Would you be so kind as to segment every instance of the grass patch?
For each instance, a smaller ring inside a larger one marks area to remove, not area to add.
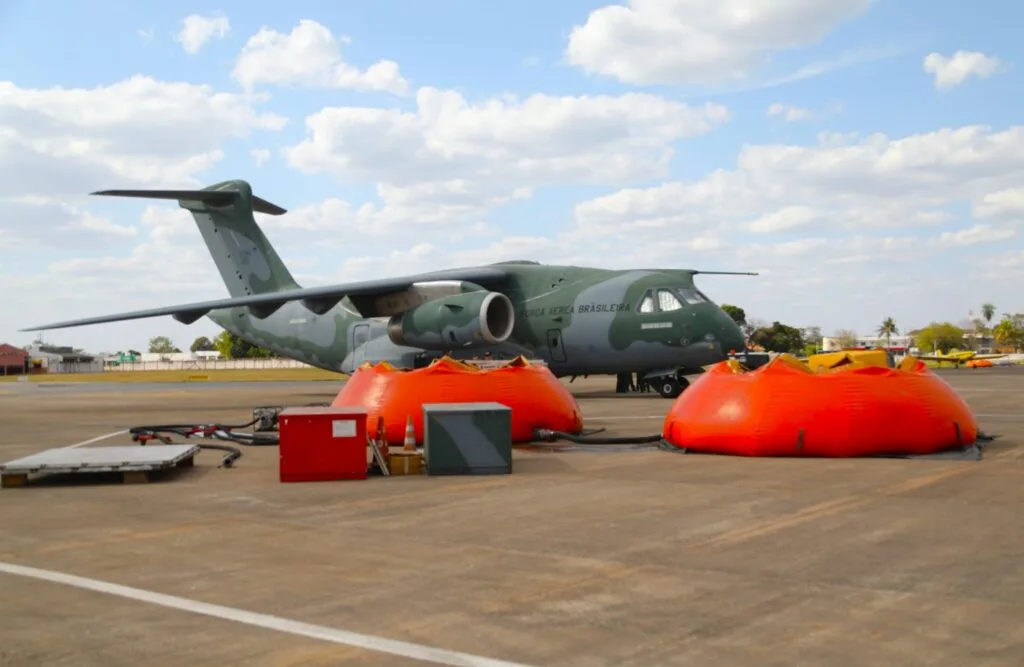
[[[37,383],[59,382],[64,383],[164,383],[191,382],[259,382],[342,381],[347,379],[347,375],[319,369],[287,368],[283,369],[185,370],[125,371],[115,371],[96,373],[64,373],[29,375],[27,381]],[[17,381],[17,376],[0,377],[0,381]]]

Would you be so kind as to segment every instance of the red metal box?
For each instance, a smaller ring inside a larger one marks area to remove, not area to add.
[[[281,482],[325,481],[353,479],[367,479],[368,473],[366,425],[368,410],[360,407],[294,407],[283,410],[278,416],[279,440],[279,473]]]

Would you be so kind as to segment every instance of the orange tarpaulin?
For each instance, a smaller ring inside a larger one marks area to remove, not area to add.
[[[407,418],[412,417],[417,443],[423,443],[423,405],[431,403],[462,403],[495,402],[508,406],[512,412],[512,442],[527,442],[533,439],[533,429],[538,428],[574,433],[582,431],[582,416],[576,400],[564,385],[544,366],[532,365],[520,357],[501,368],[483,369],[445,357],[427,367],[410,371],[398,370],[386,363],[361,366],[349,379],[332,403],[333,406],[365,406],[368,410],[368,432],[371,437],[376,437],[378,417],[383,417],[387,442],[400,445],[404,441]]]
[[[887,454],[928,454],[974,443],[978,429],[975,416],[961,397],[921,361],[908,356],[898,368],[887,368],[854,362],[819,372],[812,371],[790,355],[782,355],[754,371],[747,371],[734,361],[720,362],[695,381],[674,403],[664,423],[663,436],[668,443],[691,451],[752,456],[806,456],[845,457]]]

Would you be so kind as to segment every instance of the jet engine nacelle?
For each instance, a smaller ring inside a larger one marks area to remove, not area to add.
[[[391,317],[388,322],[387,331],[390,340],[398,345],[443,351],[458,348],[488,346],[503,342],[511,335],[515,322],[515,314],[511,300],[503,293],[480,290],[435,299]]]

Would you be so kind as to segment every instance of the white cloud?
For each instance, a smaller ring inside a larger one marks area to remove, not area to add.
[[[996,228],[986,224],[978,224],[969,228],[941,233],[935,240],[936,245],[951,247],[963,247],[1002,242],[1015,238],[1017,234],[1017,230],[1006,228]]]
[[[818,217],[818,213],[811,207],[795,205],[793,206],[786,206],[772,213],[767,214],[750,223],[748,227],[750,231],[758,233],[772,233],[790,231],[804,227],[812,223]]]
[[[157,185],[164,187],[197,185],[193,175],[223,158],[222,143],[231,138],[244,136],[253,129],[280,130],[287,119],[258,111],[254,106],[260,99],[213,91],[212,87],[179,82],[163,82],[141,75],[117,83],[93,88],[21,88],[10,82],[0,82],[0,198],[25,195],[75,197],[100,188]]]
[[[224,16],[205,16],[194,14],[186,17],[182,22],[182,27],[177,35],[176,39],[187,53],[194,55],[211,39],[226,37],[230,31],[230,24],[228,18]]]
[[[973,126],[890,139],[882,135],[872,135],[855,142],[846,136],[822,135],[818,146],[748,145],[740,152],[735,171],[719,170],[696,182],[669,182],[654,188],[625,190],[577,204],[576,217],[582,231],[608,234],[627,229],[633,234],[647,233],[652,239],[670,229],[706,228],[710,225],[768,233],[804,228],[812,223],[817,232],[851,231],[927,227],[952,220],[948,206],[974,201],[1024,179],[1024,128],[1014,127],[997,132],[985,127]]]
[[[780,116],[789,122],[793,122],[812,118],[813,114],[810,110],[791,105],[780,103],[774,103],[767,108],[766,115],[771,116]]]
[[[8,198],[2,201],[4,217],[0,224],[0,252],[63,251],[78,251],[92,243],[122,243],[132,239],[137,235],[134,226],[120,224],[82,208],[45,199]]]
[[[619,96],[560,97],[538,94],[522,99],[507,95],[472,103],[456,92],[423,87],[416,92],[416,111],[349,107],[328,107],[306,118],[308,139],[284,151],[287,160],[306,173],[328,172],[343,181],[368,181],[378,183],[378,193],[393,221],[415,219],[419,225],[467,220],[474,222],[483,211],[507,201],[528,196],[534,187],[571,183],[616,184],[666,176],[675,140],[704,134],[730,118],[727,108],[715,104],[693,107],[651,95],[633,93]],[[362,214],[376,214],[364,206]]]
[[[349,42],[347,37],[337,39],[326,26],[311,20],[301,20],[287,35],[266,27],[262,28],[245,43],[231,75],[244,86],[250,88],[257,84],[295,85],[311,87],[385,91],[403,95],[408,89],[408,83],[400,74],[398,64],[390,60],[380,60],[364,71],[344,61],[340,44]]]
[[[630,0],[626,5],[609,5],[592,11],[584,24],[573,28],[566,49],[567,61],[589,72],[611,76],[623,82],[635,84],[710,84],[743,79],[766,62],[770,53],[805,46],[818,41],[838,25],[863,13],[873,0],[781,0],[773,2],[758,0]]]
[[[1024,221],[1024,186],[1023,187],[1009,188],[986,194],[979,198],[973,205],[973,213],[976,217],[1000,220]]]
[[[486,210],[529,195],[527,190],[516,191],[507,196],[481,197],[480,189],[458,192],[458,181],[434,187],[401,189],[378,184],[377,191],[381,204],[367,203],[355,206],[344,200],[332,197],[316,203],[295,207],[287,216],[262,218],[260,223],[265,229],[324,234],[318,240],[319,247],[348,246],[354,241],[388,242],[398,235],[409,244],[425,238],[463,240],[495,231],[481,217]]]
[[[931,53],[923,59],[923,71],[934,75],[934,86],[941,91],[947,91],[964,83],[968,77],[975,76],[980,79],[986,79],[999,72],[1002,67],[1001,61],[995,57],[991,57],[979,52],[959,50],[950,58],[937,53]]]
[[[257,167],[258,166],[262,166],[271,158],[271,152],[269,149],[261,148],[257,149],[253,149],[250,153]]]
[[[197,293],[221,295],[213,265],[191,221],[181,228],[179,214],[173,230],[167,225],[138,227],[114,206],[101,214],[89,206],[112,202],[87,196],[90,191],[122,187],[194,187],[203,183],[195,175],[222,159],[225,142],[257,130],[281,130],[286,119],[258,111],[259,98],[218,92],[210,87],[138,76],[113,84],[88,88],[22,88],[10,82],[0,82],[0,198],[5,214],[0,220],[0,254],[5,264],[4,287],[17,292],[18,321],[9,320],[11,328],[51,321],[55,314],[72,316],[109,311],[112,303],[130,309],[161,301],[192,298]],[[168,237],[185,233],[177,244],[167,244]],[[93,335],[100,339],[111,332],[97,330]],[[152,325],[167,328],[166,321]]]

